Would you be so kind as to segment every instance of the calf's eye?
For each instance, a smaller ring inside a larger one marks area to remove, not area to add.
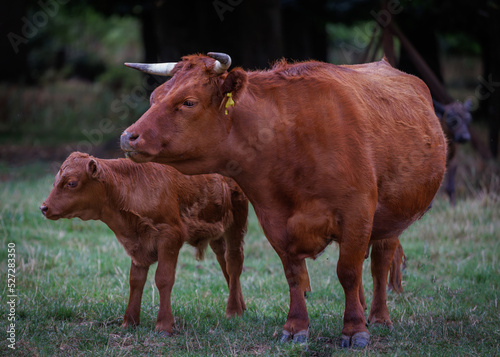
[[[66,186],[70,188],[75,188],[77,186],[78,182],[76,181],[72,181],[68,182]]]

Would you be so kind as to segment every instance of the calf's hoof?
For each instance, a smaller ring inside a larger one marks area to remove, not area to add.
[[[167,338],[173,336],[173,333],[167,331],[163,331],[157,330],[155,332],[158,337]]]
[[[372,326],[378,325],[377,326],[385,327],[392,331],[393,329],[393,324],[390,319],[390,318],[386,317],[388,318],[381,317],[383,318],[379,318],[372,316],[368,318],[367,323]]]
[[[347,348],[351,347],[357,349],[359,349],[364,348],[369,344],[370,336],[368,332],[359,332],[357,333],[356,333],[352,336],[342,335],[341,342],[341,347],[343,348]]]
[[[131,322],[127,320],[128,321],[123,321],[121,324],[121,328],[126,329],[130,327],[134,327],[134,328],[138,326],[140,324],[138,323]],[[119,324],[119,320],[117,319],[111,322],[113,324]]]
[[[291,333],[285,330],[283,330],[282,335],[280,339],[281,344],[282,343],[290,341],[294,343],[301,344],[306,344],[308,340],[309,334],[309,329],[307,329],[298,332],[292,335]]]

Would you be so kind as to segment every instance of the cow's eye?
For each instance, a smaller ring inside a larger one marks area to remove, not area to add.
[[[193,107],[197,104],[194,101],[190,100],[186,100],[183,102],[183,106],[188,107]]]
[[[66,186],[69,188],[75,188],[77,186],[78,182],[76,181],[69,181]]]

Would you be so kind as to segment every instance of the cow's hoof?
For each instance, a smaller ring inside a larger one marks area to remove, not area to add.
[[[303,330],[293,335],[293,342],[299,344],[306,344],[308,340],[309,334],[309,329],[305,329],[307,330]]]
[[[341,348],[348,348],[350,347],[350,343],[351,337],[346,335],[343,335],[342,333],[341,340]]]
[[[351,339],[351,344],[352,348],[356,348],[358,349],[367,347],[369,343],[370,339],[370,334],[367,332],[361,332],[354,334]]]
[[[282,335],[279,342],[284,343],[290,341],[297,344],[303,344],[307,343],[309,335],[309,329],[306,329],[292,335],[291,333],[285,330],[283,330]]]
[[[365,348],[369,343],[370,337],[369,333],[367,332],[357,332],[359,333],[355,333],[352,337],[346,335],[342,335],[341,340],[341,347],[343,348],[347,348],[351,347],[357,349]]]
[[[282,332],[282,336],[280,338],[280,343],[284,343],[289,341],[293,337],[289,331],[283,330]]]

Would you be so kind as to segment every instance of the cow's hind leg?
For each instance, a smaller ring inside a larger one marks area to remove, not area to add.
[[[373,299],[368,320],[370,324],[382,324],[392,328],[392,323],[389,316],[386,300],[386,292],[388,275],[393,259],[394,253],[399,245],[399,241],[397,237],[394,238],[372,241],[371,262],[371,269],[373,280]]]

